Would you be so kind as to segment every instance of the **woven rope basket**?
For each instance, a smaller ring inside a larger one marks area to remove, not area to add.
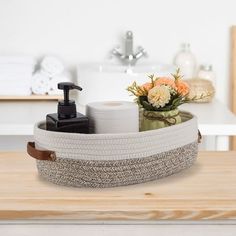
[[[197,79],[190,79],[185,81],[189,86],[190,87],[190,91],[188,97],[190,99],[192,99],[192,103],[207,103],[211,102],[215,94],[215,90],[213,85],[212,82],[205,79],[195,78]],[[200,97],[204,96],[203,97],[203,98]]]
[[[181,112],[183,122],[180,124],[160,129],[136,133],[106,134],[80,134],[45,131],[45,122],[36,123],[34,131],[35,143],[28,143],[28,153],[32,156],[37,159],[37,166],[39,175],[51,182],[62,185],[78,187],[87,187],[100,188],[121,186],[141,183],[158,179],[171,175],[189,167],[193,164],[197,156],[198,148],[198,136],[197,119],[189,113]]]

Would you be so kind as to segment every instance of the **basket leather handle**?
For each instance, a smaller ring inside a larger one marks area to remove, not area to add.
[[[27,153],[32,157],[38,160],[43,160],[54,161],[56,160],[56,156],[54,151],[46,150],[40,150],[36,149],[35,144],[34,142],[28,142],[27,145]]]
[[[201,143],[202,140],[202,136],[200,130],[198,128],[198,143]]]

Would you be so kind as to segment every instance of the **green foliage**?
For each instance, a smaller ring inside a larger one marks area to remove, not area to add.
[[[177,96],[172,96],[170,102],[163,107],[159,107],[159,108],[152,106],[152,104],[148,102],[148,100],[147,96],[141,96],[138,98],[138,102],[145,110],[150,111],[168,111],[176,109],[179,106],[185,103],[185,98]]]
[[[180,68],[178,68],[175,73],[176,74],[171,74],[177,83],[177,81],[183,79],[183,77],[180,72]]]

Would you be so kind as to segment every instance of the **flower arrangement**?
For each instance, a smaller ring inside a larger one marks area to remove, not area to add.
[[[180,69],[177,69],[176,74],[172,74],[171,73],[172,77],[155,77],[154,75],[150,75],[149,77],[151,81],[146,83],[142,85],[139,85],[135,82],[130,86],[126,89],[130,92],[137,98],[137,102],[147,111],[170,111],[178,108],[182,104],[189,102],[188,93],[189,95],[189,88],[188,84],[182,81],[182,77],[180,73]]]

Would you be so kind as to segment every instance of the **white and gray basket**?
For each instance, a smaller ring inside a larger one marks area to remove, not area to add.
[[[35,143],[28,143],[28,153],[33,157],[37,159],[37,166],[39,175],[51,182],[62,185],[78,187],[90,187],[99,188],[112,187],[135,184],[146,182],[154,180],[171,175],[189,167],[193,164],[197,156],[198,150],[198,130],[196,117],[186,112],[181,112],[183,123],[160,129],[136,133],[104,134],[86,134],[55,132],[45,130],[45,122],[36,123],[34,131]]]

